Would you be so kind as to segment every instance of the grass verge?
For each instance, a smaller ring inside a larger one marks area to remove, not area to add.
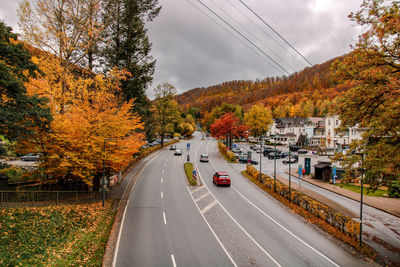
[[[368,191],[368,187],[364,185],[363,190],[363,194],[368,196],[377,197],[383,197],[388,195],[388,193],[386,190],[378,189],[374,192],[371,190]],[[360,194],[361,192],[361,187],[358,185],[342,183],[343,184],[335,184],[335,185]]]
[[[193,176],[193,164],[191,163],[184,163],[184,168],[186,175],[187,178],[189,183],[193,186],[197,185],[197,180],[194,180],[192,174]]]
[[[76,205],[67,205],[31,208],[6,208],[0,210],[0,266],[101,266],[105,249],[115,214],[112,210],[112,201],[107,201],[104,209],[100,203]]]
[[[347,235],[337,228],[329,224],[323,219],[316,216],[302,207],[297,205],[292,202],[289,202],[289,200],[265,185],[265,184],[260,183],[259,179],[256,178],[251,175],[245,170],[241,172],[241,174],[263,190],[291,209],[291,211],[303,217],[307,221],[317,226],[324,231],[330,234],[339,240],[340,240],[354,248],[358,251],[371,258],[375,259],[377,256],[376,252],[370,247],[367,244],[363,243],[361,249],[358,245],[358,240],[355,239]],[[281,184],[278,180],[276,184]]]

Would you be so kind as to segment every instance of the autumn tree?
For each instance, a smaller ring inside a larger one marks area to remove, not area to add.
[[[166,83],[157,86],[154,90],[156,98],[153,103],[153,107],[154,127],[156,132],[161,138],[161,146],[163,146],[165,134],[173,134],[175,129],[174,124],[179,118],[180,114],[178,110],[178,103],[172,98],[176,93],[176,89],[172,84]]]
[[[231,147],[231,140],[234,138],[247,138],[247,133],[248,127],[240,122],[239,118],[235,114],[231,113],[227,113],[215,121],[210,127],[210,131],[212,136],[219,139],[229,139],[229,144]]]
[[[352,53],[341,62],[337,61],[334,66],[337,80],[346,84],[350,89],[341,96],[338,105],[337,110],[344,126],[357,126],[365,130],[362,141],[353,144],[353,148],[365,154],[364,166],[366,170],[366,181],[375,187],[379,184],[386,184],[394,180],[399,180],[400,163],[400,101],[400,63],[400,5],[398,1],[371,0],[364,0],[359,12],[349,14],[351,20],[362,26],[365,30],[359,37],[358,42],[353,49]],[[361,164],[352,165],[353,169]]]
[[[253,105],[247,113],[245,113],[244,120],[246,124],[250,129],[253,135],[253,136],[257,136],[261,135],[265,133],[269,130],[269,126],[273,123],[272,117],[272,113],[270,109],[261,105]]]
[[[18,140],[29,137],[39,131],[47,131],[51,118],[50,111],[46,105],[47,99],[34,95],[28,96],[24,82],[28,81],[30,77],[35,77],[38,73],[37,65],[32,62],[30,52],[17,39],[17,34],[12,33],[12,29],[0,21],[0,116],[0,134],[11,140]]]
[[[118,171],[129,163],[133,154],[138,152],[143,143],[144,136],[140,132],[143,128],[139,115],[131,113],[132,101],[118,105],[119,101],[115,94],[119,89],[118,81],[128,74],[120,71],[114,70],[104,75],[96,75],[92,77],[79,77],[71,73],[65,73],[65,77],[69,81],[70,91],[74,93],[68,98],[68,104],[64,112],[60,112],[59,104],[61,100],[60,93],[61,81],[57,81],[55,71],[61,68],[49,53],[47,56],[36,57],[32,59],[37,62],[44,74],[30,80],[27,86],[29,93],[44,96],[49,99],[49,106],[52,111],[54,119],[51,124],[51,131],[47,133],[40,133],[32,135],[30,139],[18,144],[21,149],[28,147],[34,147],[41,152],[43,156],[37,172],[42,171],[46,174],[43,183],[53,183],[57,181],[70,180],[77,182],[83,182],[91,186],[94,178],[101,176],[102,166],[102,159],[106,161],[108,171]],[[106,150],[104,151],[104,142],[106,142]]]

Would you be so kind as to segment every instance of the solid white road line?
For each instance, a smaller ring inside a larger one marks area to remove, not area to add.
[[[204,214],[218,203],[217,200],[214,199],[211,203],[202,209],[201,212]]]
[[[164,213],[163,211],[163,216],[164,224],[167,224],[166,217],[165,211]]]
[[[253,203],[241,194],[236,188],[232,186],[233,189],[245,200],[251,205],[259,211],[259,212],[279,226],[302,243],[311,249],[325,259],[331,263],[336,266],[340,266],[331,260],[326,256],[301,239],[293,233],[291,232],[286,228],[264,212],[258,207]],[[214,165],[212,163],[210,159],[210,162],[212,165],[214,169],[215,169]],[[208,144],[207,146],[207,154],[208,152]]]
[[[204,182],[204,186],[209,190],[211,194],[225,212],[236,224],[249,238],[265,255],[273,261],[276,265],[280,267],[281,266],[265,249],[248,233],[234,218],[226,209],[218,200],[208,187]],[[199,176],[200,178],[201,176],[200,170],[198,167],[196,161],[196,166],[198,170]],[[208,151],[208,144],[207,146],[207,153]]]
[[[234,261],[231,256],[214,231],[211,226],[208,222],[206,218],[204,216],[198,205],[195,201],[192,194],[191,194],[189,189],[187,186],[187,190],[189,191],[189,194],[198,210],[200,214],[209,228],[212,233],[221,247],[228,257],[234,266],[237,267],[237,265]]]
[[[120,240],[121,234],[123,227],[123,223],[124,225],[126,211],[129,203],[129,199],[128,198],[124,211],[121,223],[119,230],[118,237],[116,242],[116,246],[114,252],[113,258],[112,267],[115,267],[118,254]],[[159,153],[155,155],[146,163],[145,163],[138,175],[137,173],[138,178],[134,183],[134,184],[132,187],[130,194],[131,195],[135,187],[136,183],[143,171],[150,162],[160,154],[161,153]],[[124,189],[127,190],[127,189],[128,188]],[[124,193],[125,195],[125,190]]]
[[[175,260],[175,258],[173,254],[171,254],[171,258],[173,266],[174,267],[176,267],[177,266]]]
[[[161,199],[163,199],[163,192],[161,190]]]
[[[211,194],[210,193],[209,191],[199,197],[194,200],[197,202],[206,197]]]
[[[279,226],[288,233],[305,245],[311,249],[325,259],[331,263],[336,266],[340,266],[331,260],[326,256],[301,239],[278,222],[271,217],[254,204],[244,196],[235,188],[233,186],[234,191],[237,193],[251,205],[255,208],[266,217]]]

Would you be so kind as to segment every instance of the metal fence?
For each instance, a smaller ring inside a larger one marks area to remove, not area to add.
[[[102,195],[100,192],[92,191],[27,191],[0,190],[0,207],[7,207],[30,206],[42,206],[64,204],[69,204],[88,203],[100,201],[102,200]],[[106,192],[106,199],[108,199],[108,192]]]

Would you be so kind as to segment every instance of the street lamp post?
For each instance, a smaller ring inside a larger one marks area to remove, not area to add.
[[[102,186],[102,205],[104,208],[105,204],[105,153],[106,139],[104,139],[103,150],[103,169]]]
[[[291,151],[290,153],[291,149],[291,145],[289,141],[289,202],[291,202]]]
[[[274,135],[274,192],[276,192],[276,144],[277,140],[276,139],[276,135]]]
[[[260,167],[259,180],[261,184],[262,182],[262,172],[261,174],[262,166],[262,161],[261,163],[262,157],[261,158],[262,154],[263,146],[262,137],[260,137]]]
[[[364,174],[363,165],[364,157],[364,153],[358,153],[356,154],[361,155],[361,189],[360,206],[360,224],[359,241],[359,245],[361,248],[362,244],[362,226],[363,202],[363,178]]]

